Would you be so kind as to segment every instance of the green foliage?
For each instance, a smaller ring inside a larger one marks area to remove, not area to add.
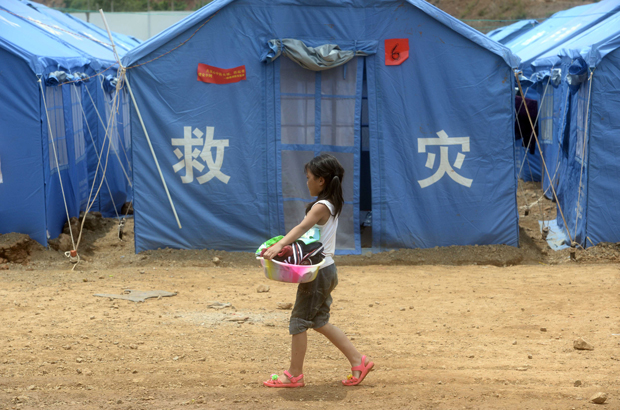
[[[461,13],[461,17],[459,18],[464,18],[470,15],[470,14],[473,9],[478,4],[478,0],[474,0],[474,1],[469,2],[466,6],[465,10]]]
[[[64,9],[77,10],[89,10],[94,11],[102,9],[106,12],[138,12],[142,12],[147,11],[149,6],[151,11],[169,11],[174,9],[176,11],[195,10],[210,2],[212,0],[150,0],[150,2],[147,0],[64,0]]]

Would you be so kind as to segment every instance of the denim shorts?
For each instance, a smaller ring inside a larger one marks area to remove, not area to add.
[[[301,333],[309,329],[316,329],[324,326],[329,322],[332,299],[331,293],[338,284],[337,270],[335,264],[330,265],[330,266],[320,269],[315,280],[307,283],[300,283],[298,287],[295,304],[291,314],[289,326],[289,333],[293,335]]]

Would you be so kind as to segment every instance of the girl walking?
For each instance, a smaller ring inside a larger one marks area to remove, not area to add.
[[[262,383],[268,387],[301,387],[305,385],[303,371],[304,360],[307,347],[307,329],[313,329],[327,337],[350,361],[352,374],[341,383],[346,386],[352,386],[360,384],[375,364],[365,356],[361,355],[342,330],[329,323],[331,299],[331,293],[338,283],[337,272],[332,256],[334,255],[338,220],[343,204],[342,184],[344,169],[335,157],[328,154],[323,154],[314,158],[305,165],[308,188],[311,196],[317,196],[316,200],[307,206],[305,218],[282,239],[267,250],[263,256],[267,259],[271,259],[279,253],[283,247],[292,243],[313,227],[318,228],[326,259],[314,282],[300,283],[297,292],[296,299],[289,323],[289,332],[292,336],[292,347],[290,368],[285,371],[283,376],[272,375],[271,379]]]

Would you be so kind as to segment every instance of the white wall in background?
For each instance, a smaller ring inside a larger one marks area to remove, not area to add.
[[[192,13],[188,11],[181,11],[175,12],[172,11],[168,12],[124,12],[104,13],[111,31],[135,37],[144,41],[157,34]],[[69,13],[78,18],[91,23],[105,30],[105,26],[99,13],[85,13]]]

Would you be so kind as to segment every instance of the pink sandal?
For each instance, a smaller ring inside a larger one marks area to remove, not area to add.
[[[287,371],[283,371],[284,375],[289,379],[290,383],[285,383],[280,380],[278,375],[274,374],[272,375],[270,380],[263,382],[264,386],[268,387],[279,388],[292,388],[303,387],[306,385],[303,381],[299,383],[299,380],[303,379],[304,375],[302,373],[298,376],[294,377]]]
[[[359,384],[363,381],[366,376],[374,367],[374,363],[370,360],[368,364],[365,364],[366,360],[366,356],[364,354],[362,357],[361,364],[357,366],[351,368],[352,372],[355,371],[361,371],[361,374],[359,378],[353,376],[352,374],[348,376],[346,380],[342,380],[342,384],[345,386],[354,386]]]

